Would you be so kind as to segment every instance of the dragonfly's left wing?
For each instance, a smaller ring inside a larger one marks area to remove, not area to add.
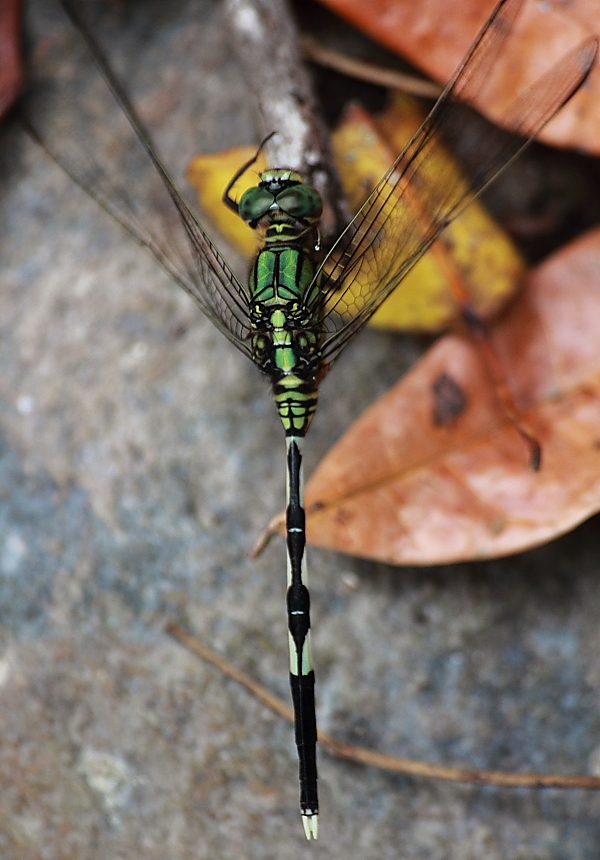
[[[459,68],[419,130],[377,186],[328,255],[322,266],[321,275],[325,299],[323,358],[330,363],[375,312],[447,226],[522,150],[583,83],[596,59],[597,41],[590,38],[568,54],[512,103],[501,119],[521,137],[499,132],[477,153],[478,167],[469,184],[456,174],[443,171],[443,138],[453,138],[462,119],[458,101],[472,101],[484,86],[523,0],[503,0],[486,24]]]
[[[76,0],[60,0],[85,44],[65,35],[67,50],[61,45],[63,56],[45,57],[46,69],[24,102],[24,122],[32,134],[69,175],[141,244],[149,249],[164,269],[197,303],[214,324],[246,355],[250,356],[247,290],[235,276],[179,192],[159,157],[148,133],[103,51],[80,14]],[[99,72],[82,96],[79,69],[89,65],[90,54]],[[33,73],[42,65],[39,57]]]

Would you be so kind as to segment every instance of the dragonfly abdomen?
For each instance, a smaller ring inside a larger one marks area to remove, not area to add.
[[[287,569],[287,601],[290,656],[290,681],[295,717],[295,739],[298,752],[301,793],[300,804],[303,823],[307,839],[317,838],[318,828],[318,799],[316,754],[317,732],[315,709],[315,676],[312,664],[310,641],[310,601],[305,549],[305,514],[303,496],[302,437],[287,434],[287,500],[286,517]]]
[[[298,376],[292,374],[284,376],[273,384],[273,393],[278,413],[283,424],[287,436],[298,436],[303,437],[306,433],[316,410],[318,393],[316,385],[307,383]]]

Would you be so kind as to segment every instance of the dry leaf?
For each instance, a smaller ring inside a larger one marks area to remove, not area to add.
[[[198,192],[201,205],[213,223],[227,240],[243,254],[249,258],[257,253],[260,243],[256,235],[241,218],[222,203],[223,192],[238,169],[256,154],[256,146],[240,146],[212,154],[199,154],[193,157],[188,166],[186,175],[189,182]],[[255,164],[237,182],[234,189],[234,199],[240,199],[245,190],[257,184],[260,173],[268,168],[263,152],[261,152]]]
[[[20,55],[20,17],[21,5],[20,0],[2,0],[0,7],[0,116],[4,115],[11,106],[19,93],[23,80],[23,74]]]
[[[558,252],[530,274],[524,293],[492,330],[492,340],[505,369],[516,406],[536,435],[543,449],[542,469],[536,473],[528,468],[528,449],[498,404],[486,370],[476,349],[465,340],[450,335],[440,340],[396,386],[362,415],[318,465],[306,488],[307,538],[313,544],[394,564],[436,564],[500,556],[530,548],[566,532],[600,508],[600,352],[598,348],[600,311],[600,230],[595,230]]]
[[[440,331],[453,323],[460,313],[459,295],[467,295],[471,306],[484,318],[494,315],[519,283],[525,272],[524,262],[513,244],[477,200],[456,219],[403,281],[401,289],[395,291],[374,316],[370,324],[377,327],[402,330]],[[366,111],[356,104],[348,108],[332,138],[332,144],[343,187],[353,212],[357,210],[420,126],[426,115],[413,98],[398,94],[384,113],[375,122]],[[425,172],[421,173],[421,183],[437,182],[440,175],[451,175],[467,185],[457,162],[445,149],[436,148]],[[402,195],[402,205],[410,209],[414,198],[415,218],[420,210],[417,188]],[[395,245],[397,239],[392,234],[388,239]]]
[[[320,0],[328,7],[376,40],[397,53],[441,83],[447,83],[479,30],[494,8],[493,2],[483,3],[478,0],[428,0],[427,4],[408,0]],[[498,121],[509,99],[532,83],[572,48],[587,37],[600,32],[600,16],[598,4],[589,0],[571,0],[567,3],[551,4],[528,0],[498,61],[494,76],[494,88],[477,107],[481,112],[494,121]],[[574,147],[593,153],[600,153],[600,70],[596,67],[584,87],[548,126],[540,137],[555,146]]]

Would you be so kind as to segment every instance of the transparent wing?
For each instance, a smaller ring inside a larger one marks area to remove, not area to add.
[[[377,186],[328,255],[321,267],[322,286],[326,296],[324,318],[325,336],[322,355],[327,362],[333,361],[348,342],[375,312],[451,221],[513,160],[584,82],[596,58],[597,41],[591,38],[569,53],[515,100],[503,114],[501,121],[521,137],[499,132],[477,154],[478,166],[470,182],[444,171],[441,149],[456,136],[464,114],[455,102],[472,102],[488,81],[491,70],[510,32],[523,0],[503,0],[487,22],[422,126]]]
[[[250,358],[247,290],[234,275],[175,186],[158,155],[149,135],[96,39],[91,34],[87,21],[90,3],[86,3],[86,21],[81,16],[76,2],[61,0],[62,5],[82,38],[75,40],[72,34],[57,37],[41,51],[38,44],[34,49],[32,66],[34,79],[31,94],[25,100],[23,110],[24,122],[29,131],[66,172],[141,244],[150,250],[164,269],[195,301],[222,333]],[[99,74],[90,74],[91,55]]]

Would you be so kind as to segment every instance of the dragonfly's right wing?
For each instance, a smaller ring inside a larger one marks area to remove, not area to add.
[[[468,182],[456,173],[444,169],[444,158],[440,156],[446,139],[455,137],[462,121],[460,102],[472,102],[488,82],[495,62],[510,32],[524,0],[502,0],[478,36],[457,71],[419,130],[377,186],[326,258],[321,270],[321,283],[325,296],[323,358],[330,363],[370,318],[451,221],[513,160],[584,82],[596,58],[598,42],[593,37],[572,50],[512,103],[501,118],[501,124],[511,128],[516,135],[498,132],[483,147],[478,140],[470,162],[478,166]]]
[[[101,48],[80,13],[76,0],[60,0],[86,45],[69,40],[72,51],[67,57],[45,58],[46,70],[41,70],[40,50],[32,72],[40,77],[23,106],[24,122],[29,131],[66,172],[141,244],[149,249],[161,265],[197,303],[210,320],[244,353],[250,357],[247,290],[235,276],[177,189],[159,157],[148,133]],[[92,57],[100,74],[83,97],[72,94],[81,84],[77,62],[90,64]]]

